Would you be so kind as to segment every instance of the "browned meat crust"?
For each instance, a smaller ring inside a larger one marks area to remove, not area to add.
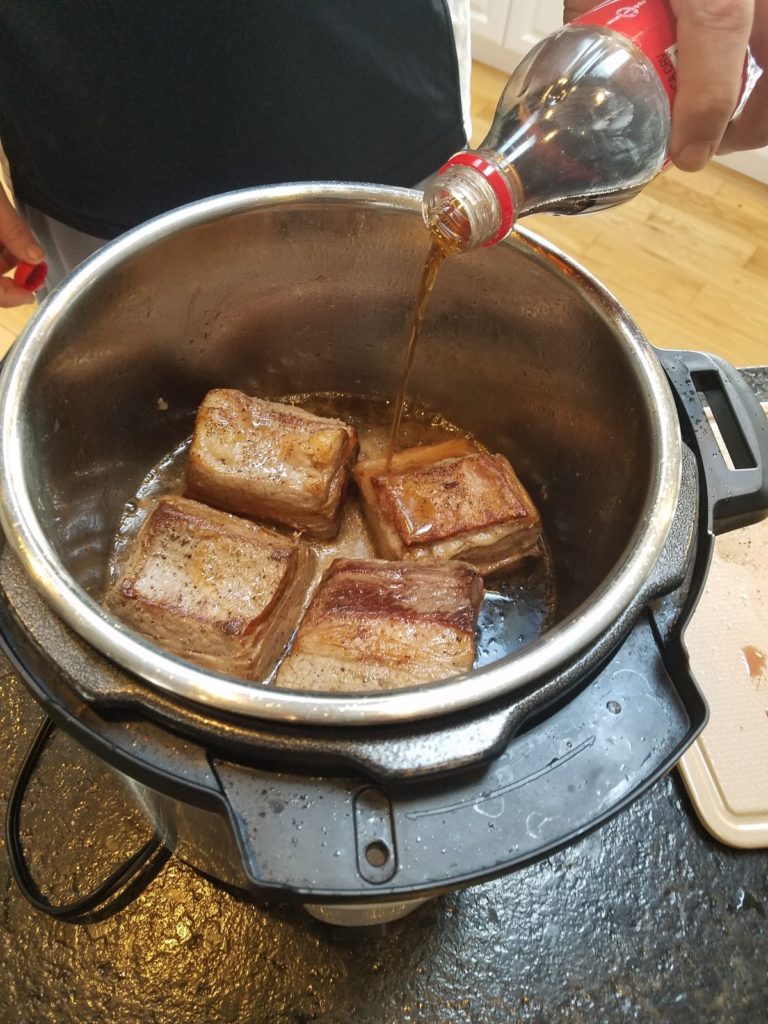
[[[286,645],[299,618],[312,571],[311,556],[295,539],[282,536],[259,525],[174,495],[161,499],[143,526],[119,578],[107,596],[107,607],[133,628],[180,657],[218,671],[252,678],[268,673]]]
[[[351,466],[358,449],[356,430],[339,420],[316,416],[297,407],[251,398],[236,390],[218,389],[208,392],[198,410],[188,461],[186,493],[191,497],[237,514],[270,520],[324,538],[334,537],[338,529]]]
[[[423,563],[336,559],[325,573],[302,622],[292,650],[279,669],[276,685],[293,689],[331,691],[391,689],[444,679],[470,670],[474,662],[476,645],[475,629],[483,594],[482,579],[473,567],[461,562]]]
[[[505,457],[486,453],[464,438],[432,445],[408,449],[393,456],[389,471],[384,458],[360,461],[355,468],[354,476],[360,490],[366,517],[372,532],[377,553],[383,557],[398,559],[461,559],[473,563],[483,575],[506,568],[523,558],[540,552],[541,522],[535,506]]]

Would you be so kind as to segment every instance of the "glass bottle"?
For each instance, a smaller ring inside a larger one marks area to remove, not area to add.
[[[521,215],[545,211],[572,214],[614,206],[635,196],[662,170],[666,162],[671,123],[671,105],[676,89],[676,24],[668,0],[639,0],[635,4],[609,0],[541,41],[516,68],[501,97],[490,132],[478,149],[456,153],[426,185],[423,202],[424,221],[447,251],[463,251],[481,245],[491,245],[505,237]]]

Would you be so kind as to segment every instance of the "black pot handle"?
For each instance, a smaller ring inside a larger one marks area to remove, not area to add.
[[[768,515],[768,420],[758,400],[739,372],[722,358],[702,352],[667,350],[656,350],[677,395],[678,405],[694,433],[709,496],[709,529],[716,535],[756,523]],[[706,414],[703,399],[711,411],[734,468],[727,464]]]
[[[67,904],[55,905],[43,894],[32,877],[24,855],[20,832],[21,807],[26,790],[41,755],[55,727],[53,721],[45,717],[25,756],[13,784],[6,812],[5,831],[8,855],[12,872],[22,894],[35,909],[48,915],[72,923],[82,923],[110,916],[136,898],[157,874],[171,854],[157,833],[135,853],[120,864],[90,893]]]

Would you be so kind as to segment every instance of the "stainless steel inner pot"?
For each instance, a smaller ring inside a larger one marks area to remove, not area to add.
[[[210,387],[235,387],[271,398],[292,392],[332,390],[394,396],[401,370],[408,327],[427,246],[418,192],[374,186],[312,184],[247,190],[195,203],[150,222],[113,242],[76,271],[43,305],[8,355],[0,383],[1,444],[0,515],[10,543],[40,591],[64,620],[96,649],[158,688],[189,700],[257,718],[307,724],[364,725],[426,718],[472,706],[548,676],[591,646],[632,602],[663,549],[678,499],[681,461],[679,427],[670,390],[653,351],[618,304],[584,271],[525,230],[500,246],[447,260],[432,295],[409,392],[509,457],[541,508],[557,567],[558,621],[540,640],[512,657],[448,682],[380,695],[325,696],[274,690],[205,671],[162,652],[106,613],[99,605],[109,551],[121,511],[150,466],[190,433],[196,406]]]

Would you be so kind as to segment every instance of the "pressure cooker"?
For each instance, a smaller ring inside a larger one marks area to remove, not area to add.
[[[375,695],[290,692],[207,671],[158,649],[101,607],[111,548],[124,506],[151,467],[190,435],[197,405],[210,387],[231,387],[268,398],[306,392],[340,392],[379,398],[395,396],[427,238],[417,192],[389,187],[318,183],[259,188],[207,199],[159,217],[102,248],[46,299],[7,356],[0,381],[0,514],[5,538],[0,556],[0,634],[5,651],[51,719],[110,765],[157,828],[158,841],[197,868],[262,900],[299,900],[326,920],[348,923],[397,917],[428,897],[499,875],[598,826],[667,772],[706,723],[706,706],[689,669],[684,630],[705,580],[715,533],[750,525],[768,513],[768,424],[736,369],[706,353],[653,349],[616,300],[581,267],[523,228],[498,247],[447,259],[432,297],[411,379],[410,394],[509,458],[541,511],[557,577],[555,622],[530,643],[453,680]]]

